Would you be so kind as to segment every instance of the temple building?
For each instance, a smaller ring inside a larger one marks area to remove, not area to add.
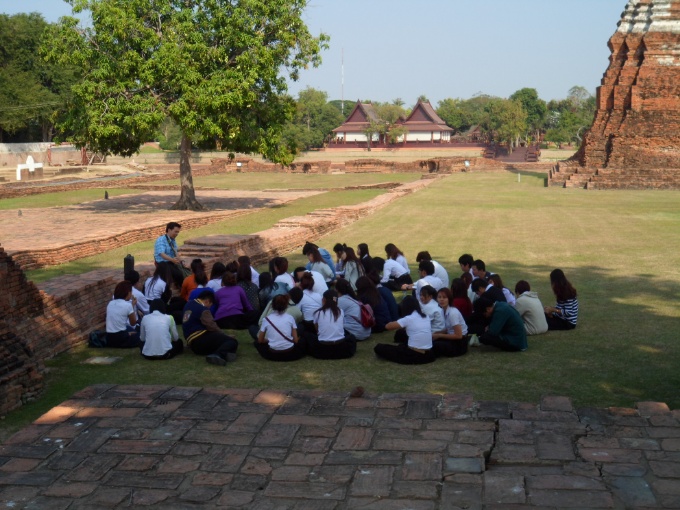
[[[454,130],[447,125],[438,115],[432,106],[429,101],[422,101],[419,99],[409,116],[404,121],[396,123],[402,125],[408,130],[405,137],[405,142],[420,142],[449,143]],[[404,137],[400,137],[399,141],[404,142]]]

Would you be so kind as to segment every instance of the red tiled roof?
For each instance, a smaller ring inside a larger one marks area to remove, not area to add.
[[[378,116],[372,104],[370,103],[361,103],[361,101],[357,101],[352,111],[342,125],[332,130],[334,132],[363,132],[368,126],[371,120],[378,120]]]
[[[454,130],[446,125],[446,124],[438,115],[429,102],[425,102],[418,100],[411,113],[405,121],[401,122],[409,131],[426,131],[453,132]]]

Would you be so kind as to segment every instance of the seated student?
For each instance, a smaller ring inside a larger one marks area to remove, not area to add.
[[[306,355],[306,348],[304,340],[298,337],[295,319],[288,313],[289,308],[289,295],[276,295],[271,302],[272,313],[268,314],[262,322],[255,345],[258,352],[262,357],[269,360],[286,362],[300,359]]]
[[[514,307],[515,305],[516,299],[512,291],[505,287],[501,278],[499,274],[491,274],[489,277],[489,283],[491,283],[496,287],[501,289],[505,298],[507,303]]]
[[[142,291],[137,287],[142,287],[139,283],[140,279],[139,273],[136,270],[126,271],[124,279],[132,284],[132,294],[136,299],[136,307],[135,311],[140,319],[146,314],[150,313],[148,300]]]
[[[459,257],[458,261],[460,268],[463,273],[469,273],[473,278],[472,266],[474,262],[474,257],[470,254],[464,254]]]
[[[343,311],[338,307],[338,293],[334,290],[328,290],[323,295],[321,308],[314,312],[313,319],[316,330],[315,334],[306,331],[304,335],[307,342],[308,352],[312,357],[319,359],[340,359],[351,358],[356,353],[356,338],[344,329]]]
[[[467,326],[461,312],[451,304],[454,300],[452,291],[446,287],[437,292],[437,301],[442,311],[445,326],[444,329],[433,334],[433,348],[436,356],[456,357],[461,356],[467,353],[468,347]]]
[[[193,273],[185,278],[184,279],[181,287],[180,296],[185,302],[189,299],[189,293],[200,286],[205,287],[208,282],[208,277],[205,270],[205,265],[200,257],[192,260],[190,267],[192,272]]]
[[[467,321],[469,333],[479,335],[485,330],[489,323],[488,317],[483,313],[478,313],[478,309],[474,305],[482,297],[492,302],[500,301],[505,303],[505,297],[501,289],[481,278],[478,278],[472,281],[471,287],[477,297],[473,303],[473,312]]]
[[[313,249],[318,250],[324,262],[330,267],[333,272],[333,280],[335,277],[334,264],[332,258],[330,254],[326,249],[322,248],[311,242],[307,241],[303,247],[302,252],[304,256],[308,256],[309,252]],[[306,269],[312,269],[311,262],[306,265]]]
[[[352,247],[345,247],[342,256],[344,264],[344,271],[343,276],[345,280],[349,282],[353,290],[356,290],[356,280],[360,277],[365,275],[364,267],[360,260],[357,257]]]
[[[205,288],[211,288],[214,292],[218,291],[221,287],[222,277],[226,271],[226,267],[223,263],[218,261],[214,263],[212,268],[210,274],[209,280]]]
[[[143,318],[141,323],[140,334],[141,341],[144,342],[141,352],[142,356],[148,360],[163,360],[170,359],[183,352],[184,342],[179,338],[174,319],[168,314],[166,305],[161,299],[151,300],[150,307],[150,313]]]
[[[286,291],[291,288],[295,286],[295,281],[293,277],[287,272],[289,267],[288,260],[284,257],[275,257],[270,264],[273,270],[272,273],[275,283],[283,284],[287,285]]]
[[[417,299],[412,296],[405,296],[402,302],[402,309],[406,315],[397,321],[387,323],[386,330],[398,330],[405,327],[408,341],[397,345],[379,343],[374,348],[374,352],[378,357],[401,364],[424,364],[434,362],[435,358],[432,346],[432,334],[429,317],[422,312]]]
[[[485,331],[479,335],[479,343],[491,346],[507,351],[523,351],[527,349],[527,339],[523,321],[519,314],[515,309],[505,302],[499,301],[494,302],[481,296],[474,304],[475,314],[481,314],[489,319],[489,324]]]
[[[387,322],[397,321],[400,317],[399,312],[399,308],[393,293],[391,290],[383,286],[380,282],[380,275],[373,269],[367,276],[376,288],[380,296],[385,303],[387,307],[389,315],[389,319]]]
[[[550,274],[551,287],[558,303],[553,307],[548,306],[544,308],[549,330],[570,330],[576,327],[578,315],[578,308],[577,291],[567,279],[564,273],[561,269],[554,269]]]
[[[432,262],[434,267],[434,271],[433,275],[438,278],[443,282],[444,282],[444,286],[448,286],[450,281],[448,273],[444,267],[441,264],[434,260],[432,258],[428,251],[422,251],[417,254],[416,261],[419,265],[423,261],[428,260]]]
[[[431,286],[427,285],[421,288],[419,296],[419,302],[421,311],[428,316],[430,320],[431,332],[433,333],[441,331],[445,329],[445,325],[441,309],[436,299],[437,293],[437,290]],[[395,333],[395,342],[403,342],[407,341],[406,332],[403,328]]]
[[[334,269],[336,276],[344,276],[344,261],[342,256],[347,245],[339,243],[336,243],[333,248],[333,252],[335,253],[336,257],[335,263],[334,265]]]
[[[393,291],[400,290],[404,284],[413,284],[409,271],[404,269],[402,265],[391,259],[386,260],[379,257],[373,257],[373,263],[374,267],[378,272],[382,272],[382,276],[380,283],[385,287]]]
[[[250,281],[259,287],[259,272],[252,266],[251,262],[250,257],[243,255],[238,257],[237,262],[239,266],[243,265],[249,267],[251,272],[251,277]]]
[[[492,273],[487,271],[484,262],[480,259],[476,259],[473,263],[471,267],[472,274],[475,279],[480,278],[488,282],[490,276],[494,273]]]
[[[364,276],[357,279],[357,291],[356,293],[358,300],[367,305],[371,306],[376,324],[372,328],[372,333],[379,333],[384,331],[386,324],[392,321],[392,316],[386,300],[374,283],[369,277]],[[391,291],[385,289],[390,295],[394,301],[394,298]]]
[[[237,285],[236,276],[234,273],[227,271],[223,277],[222,286],[218,291],[214,293],[214,299],[217,306],[215,314],[215,320],[221,329],[246,329],[251,325],[256,323],[259,317],[259,313],[253,309],[243,289]]]
[[[140,346],[141,342],[138,333],[134,326],[137,324],[137,315],[135,311],[136,301],[132,294],[132,284],[128,281],[124,281],[117,284],[114,291],[113,298],[108,304],[106,310],[106,331],[107,347],[120,348],[132,348]]]
[[[206,288],[196,299],[188,301],[184,308],[182,328],[188,346],[195,354],[205,356],[208,363],[223,366],[229,361],[235,360],[238,343],[236,339],[223,333],[215,321],[210,311],[214,298],[214,293]]]
[[[472,313],[472,304],[468,296],[467,290],[470,284],[466,283],[462,278],[454,278],[451,283],[451,290],[453,298],[450,306],[455,307],[462,315],[466,322]],[[470,274],[466,273],[470,279],[470,283],[472,282]]]
[[[286,313],[292,316],[296,323],[296,327],[302,320],[302,313],[298,305],[303,295],[303,291],[298,287],[294,287],[286,294],[278,294],[281,295],[285,295],[289,301]],[[260,329],[264,320],[269,314],[273,313],[273,298],[267,304],[258,321],[257,324],[249,326],[248,330],[251,336],[255,340],[257,340]]]
[[[544,308],[538,297],[538,293],[530,291],[530,286],[527,281],[521,280],[515,285],[516,301],[515,308],[521,316],[524,323],[527,335],[533,335],[542,334],[548,331],[548,325],[544,311]]]
[[[313,277],[310,272],[306,272],[301,276],[299,287],[303,292],[303,296],[298,305],[302,313],[303,317],[300,327],[303,331],[315,332],[314,319],[314,312],[315,312],[322,307],[322,295],[314,292],[313,290],[315,282]]]
[[[434,275],[434,266],[431,260],[424,260],[419,263],[419,271],[420,279],[414,284],[406,284],[402,285],[402,290],[414,290],[414,296],[420,296],[420,292],[423,287],[429,285],[437,290],[446,287],[446,283]]]
[[[259,288],[252,280],[252,273],[248,257],[248,263],[239,264],[236,274],[237,285],[243,289],[252,308],[257,314],[259,316],[261,309],[259,299]]]
[[[370,256],[368,244],[364,243],[359,243],[357,246],[357,256],[361,261],[362,265],[364,266],[364,270],[365,274],[369,274],[373,269],[372,257]]]
[[[162,299],[165,303],[169,302],[172,295],[172,290],[171,286],[172,278],[169,267],[165,264],[159,264],[155,269],[152,277],[146,279],[144,286],[144,291],[147,302],[156,299]]]
[[[464,272],[460,275],[460,279],[465,283],[468,298],[472,304],[477,297],[476,293],[472,289],[472,283],[474,280],[474,278],[470,272]]]
[[[274,296],[288,293],[290,288],[287,284],[282,283],[278,283],[274,281],[270,272],[264,272],[260,274],[259,281],[259,291],[258,296],[260,304],[260,308],[263,310]]]
[[[343,311],[344,323],[344,329],[353,335],[359,341],[367,340],[371,333],[371,328],[362,326],[361,315],[361,304],[358,300],[349,282],[344,279],[339,279],[336,283],[335,289],[338,294],[338,307]]]
[[[325,281],[323,275],[316,271],[312,270],[308,270],[303,267],[297,267],[293,272],[293,276],[295,280],[297,286],[299,286],[300,279],[304,273],[308,273],[312,275],[314,282],[314,286],[312,289],[312,291],[322,296],[327,289],[328,291],[328,286]]]
[[[403,269],[410,272],[409,268],[408,263],[402,251],[397,248],[393,243],[389,243],[385,246],[386,260],[393,260],[402,266]]]
[[[309,262],[306,267],[309,271],[315,271],[321,274],[327,284],[333,281],[335,277],[335,273],[333,267],[326,262],[317,248],[312,247],[307,250],[307,255]]]

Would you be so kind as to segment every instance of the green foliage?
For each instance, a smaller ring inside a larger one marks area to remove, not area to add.
[[[494,135],[494,139],[507,142],[511,146],[516,139],[526,132],[527,126],[527,115],[520,102],[511,100],[498,98],[494,98],[487,103],[484,112],[485,114],[480,124],[487,133]]]
[[[542,129],[547,110],[547,106],[545,101],[539,98],[536,89],[530,88],[523,88],[512,94],[509,99],[519,102],[522,106],[527,115],[526,123],[529,130],[536,131]]]
[[[436,110],[438,115],[451,127],[460,132],[465,131],[474,126],[481,124],[485,114],[485,107],[493,98],[490,96],[481,94],[466,100],[448,98],[439,102]]]
[[[328,103],[326,93],[309,87],[300,92],[296,104],[296,111],[294,119],[286,125],[283,136],[286,143],[299,151],[322,147],[334,128],[338,127],[345,119],[335,106]]]
[[[53,134],[52,114],[65,103],[70,87],[76,81],[76,74],[72,66],[61,66],[45,63],[39,56],[39,48],[42,36],[48,25],[39,13],[9,15],[0,14],[0,142],[3,138],[3,132],[13,136],[16,141],[51,141]]]
[[[182,136],[181,130],[177,124],[170,117],[166,117],[159,127],[156,133],[156,138],[162,150],[175,150],[179,149]]]
[[[583,87],[576,86],[571,88],[566,99],[550,101],[547,105],[546,128],[545,140],[558,144],[573,142],[580,142],[583,133],[592,123],[596,108],[595,98]]]

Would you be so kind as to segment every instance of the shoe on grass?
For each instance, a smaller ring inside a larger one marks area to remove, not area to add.
[[[207,356],[206,357],[206,362],[210,364],[221,366],[225,366],[227,362],[228,361],[216,354],[212,354]]]

